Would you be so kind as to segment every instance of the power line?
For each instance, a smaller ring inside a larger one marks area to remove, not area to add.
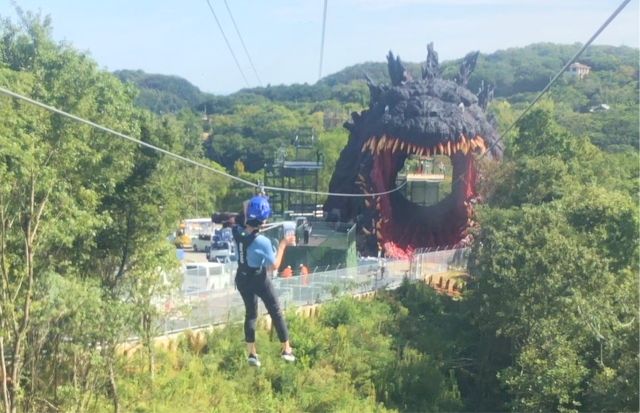
[[[223,0],[234,27],[237,34],[247,57],[260,86],[262,86],[262,82],[255,67],[250,55],[238,28],[236,22],[230,9],[227,0]]]
[[[325,0],[324,3],[323,17],[322,32],[321,39],[320,56],[319,71],[318,80],[322,77],[323,55],[324,50],[325,36],[326,23],[327,9],[328,0]]]
[[[250,87],[249,83],[244,73],[228,40],[213,8],[209,0],[206,0],[210,10],[218,26],[221,33],[230,52],[242,77],[244,80],[247,87]]]
[[[75,121],[114,135],[137,144],[162,153],[173,158],[183,161],[210,171],[214,173],[239,182],[257,189],[266,189],[279,192],[286,192],[343,197],[368,197],[384,195],[397,191],[405,185],[403,184],[391,190],[383,192],[366,194],[360,193],[340,193],[324,192],[301,190],[286,188],[263,186],[222,171],[175,153],[114,130],[91,121],[69,113],[54,107],[22,95],[0,86],[0,93],[23,101],[63,116]]]

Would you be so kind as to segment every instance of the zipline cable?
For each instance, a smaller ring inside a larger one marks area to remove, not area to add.
[[[235,20],[228,4],[227,0],[223,0],[234,27],[238,37],[239,37],[240,41],[253,71],[257,79],[260,86],[262,86],[262,82],[255,67],[248,50],[245,44],[242,36],[239,30]]]
[[[183,161],[210,171],[214,173],[239,182],[257,189],[267,189],[273,191],[323,195],[327,196],[348,197],[366,197],[384,195],[397,191],[402,188],[405,184],[403,184],[391,190],[383,192],[366,194],[360,193],[341,193],[323,192],[266,186],[260,185],[225,172],[175,153],[114,130],[91,121],[69,113],[54,107],[22,95],[0,86],[0,93],[26,102],[68,118],[75,121],[92,127],[140,145],[162,153],[173,158]]]
[[[503,132],[498,135],[498,139],[494,142],[484,151],[477,158],[478,161],[485,157],[494,147],[502,141],[502,137],[512,130],[528,112],[551,87],[562,74],[566,71],[569,66],[577,60],[586,49],[618,15],[628,4],[632,0],[624,0],[583,46],[562,68],[549,82],[543,89],[510,126]],[[454,181],[452,185],[461,180],[467,180],[462,175]]]
[[[247,87],[251,87],[246,77],[232,48],[225,34],[221,24],[217,17],[217,16],[209,0],[206,0],[210,10],[217,24],[227,46],[232,56],[241,75],[244,80]]]
[[[492,144],[481,154],[480,159],[483,157],[501,141],[503,136],[512,130],[528,112],[552,86],[556,81],[567,69],[571,64],[575,62],[586,49],[618,15],[628,4],[632,0],[624,0],[618,7],[600,27],[583,46],[562,68],[549,82],[530,104],[525,109],[518,117],[503,133],[499,134],[498,139]]]

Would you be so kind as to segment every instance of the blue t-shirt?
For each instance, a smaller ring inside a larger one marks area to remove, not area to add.
[[[269,267],[275,263],[275,252],[271,241],[263,235],[258,234],[254,240],[249,246],[247,250],[247,265],[252,268]],[[239,254],[239,249],[235,254]]]

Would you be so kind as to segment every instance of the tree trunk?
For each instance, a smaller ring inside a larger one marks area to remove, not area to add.
[[[109,377],[111,397],[112,402],[114,410],[113,409],[114,413],[120,413],[120,405],[118,392],[117,385],[114,368],[113,363],[113,359],[109,358]]]
[[[31,187],[28,212],[24,218],[23,226],[25,249],[25,256],[27,275],[27,283],[23,307],[22,318],[20,325],[16,327],[15,332],[13,351],[13,361],[11,370],[12,385],[9,392],[10,398],[10,413],[17,413],[18,402],[17,398],[20,393],[20,383],[23,361],[23,344],[25,344],[26,338],[30,323],[30,314],[34,282],[34,243],[40,217],[44,209],[46,202],[46,197],[36,210],[35,191],[35,176],[31,176]]]
[[[9,412],[9,396],[7,384],[7,379],[8,381],[6,366],[4,350],[4,337],[0,337],[0,367],[1,369],[0,374],[2,374],[2,390],[4,406],[6,412]]]
[[[147,349],[148,359],[148,364],[150,376],[152,383],[154,379],[155,367],[155,361],[152,336],[151,332],[151,328],[152,318],[146,311],[143,315],[143,326],[144,344]]]

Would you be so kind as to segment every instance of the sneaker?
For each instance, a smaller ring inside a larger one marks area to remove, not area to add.
[[[281,354],[281,358],[288,362],[294,362],[296,359],[292,352],[292,351],[287,352],[283,351]]]
[[[257,354],[250,354],[247,359],[248,362],[250,366],[259,367],[261,366],[261,363],[259,359],[258,358]]]

